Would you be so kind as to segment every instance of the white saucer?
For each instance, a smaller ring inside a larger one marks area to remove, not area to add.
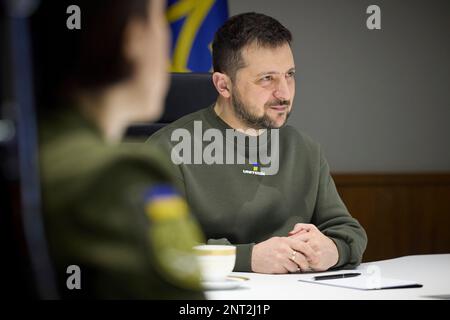
[[[234,278],[228,278],[222,281],[204,281],[203,280],[202,285],[205,290],[226,290],[233,289],[237,288],[242,285],[245,280]]]

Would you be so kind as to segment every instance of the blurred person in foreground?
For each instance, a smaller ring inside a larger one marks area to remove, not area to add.
[[[40,122],[40,164],[45,224],[51,255],[56,266],[59,286],[65,298],[107,298],[194,299],[203,298],[200,288],[198,268],[191,247],[202,241],[201,233],[189,214],[187,204],[175,191],[163,157],[156,151],[141,150],[140,145],[127,145],[120,142],[128,124],[139,121],[152,121],[160,117],[169,79],[166,71],[167,63],[169,36],[164,14],[165,2],[161,0],[108,0],[82,1],[42,1],[32,19],[33,44],[35,56],[36,84]],[[69,290],[67,267],[77,265],[81,271],[81,290]],[[80,29],[70,29],[65,24],[70,15],[66,11],[70,5],[78,5],[81,14]]]

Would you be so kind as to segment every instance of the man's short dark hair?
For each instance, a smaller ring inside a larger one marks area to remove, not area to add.
[[[255,43],[260,46],[274,48],[282,45],[286,43],[290,45],[292,38],[291,32],[275,19],[266,15],[252,12],[237,15],[232,17],[216,32],[212,46],[213,65],[214,71],[224,73],[233,78],[237,70],[245,66],[241,53],[242,49],[248,45]]]

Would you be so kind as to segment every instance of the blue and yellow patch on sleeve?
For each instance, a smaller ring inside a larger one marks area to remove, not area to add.
[[[196,223],[190,217],[188,205],[184,199],[171,185],[162,184],[153,186],[145,191],[144,195],[145,205],[145,212],[151,223],[148,230],[148,238],[153,249],[153,253],[155,258],[155,266],[167,280],[179,286],[197,290],[200,288],[200,279],[199,268],[192,247],[198,244],[199,240],[203,238],[200,230]]]
[[[186,202],[176,191],[171,185],[156,185],[145,192],[145,210],[147,215],[150,220],[157,222],[168,220],[185,218],[188,214],[189,210]]]

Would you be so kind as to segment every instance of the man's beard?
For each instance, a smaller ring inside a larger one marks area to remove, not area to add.
[[[231,102],[233,106],[236,116],[250,127],[257,130],[262,129],[272,129],[279,128],[283,127],[286,123],[290,115],[290,111],[287,111],[290,104],[290,100],[278,100],[269,102],[265,104],[264,109],[264,114],[259,117],[249,112],[251,108],[243,103],[235,87],[233,89],[231,97]],[[277,126],[275,121],[270,118],[265,112],[266,108],[271,106],[275,106],[278,105],[287,105],[286,112],[286,118],[282,125]]]

